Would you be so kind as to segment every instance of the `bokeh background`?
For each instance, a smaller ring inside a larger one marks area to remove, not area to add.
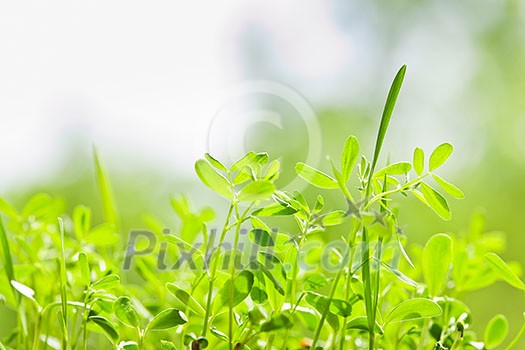
[[[416,145],[429,151],[445,140],[455,144],[454,156],[441,173],[464,190],[466,199],[452,202],[453,220],[444,223],[415,200],[403,200],[402,222],[406,223],[409,242],[422,242],[435,232],[461,232],[467,230],[471,214],[481,209],[486,213],[487,229],[506,231],[509,246],[504,258],[525,263],[524,199],[525,195],[525,2],[517,0],[345,1],[238,1],[210,2],[134,1],[44,2],[1,2],[0,10],[0,196],[20,207],[33,192],[42,191],[63,197],[70,207],[84,202],[100,215],[100,202],[95,185],[92,152],[95,145],[111,175],[123,224],[127,229],[143,227],[142,214],[153,213],[169,223],[175,222],[169,203],[170,195],[187,194],[196,206],[215,205],[220,216],[223,203],[197,181],[192,164],[208,150],[229,162],[246,150],[265,150],[283,162],[282,186],[294,180],[293,164],[310,158],[316,166],[327,169],[326,154],[337,158],[347,135],[357,135],[365,152],[370,155],[382,107],[392,78],[402,63],[409,68],[387,138],[385,160],[409,160]],[[521,326],[525,305],[522,294],[500,283],[468,296],[475,317],[474,328],[480,330],[495,313],[503,313],[511,320],[511,335]],[[315,114],[314,120],[281,95],[247,89],[246,82],[269,82],[293,91]]]

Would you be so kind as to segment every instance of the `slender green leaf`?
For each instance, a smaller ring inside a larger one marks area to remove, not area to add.
[[[346,141],[343,152],[341,161],[342,175],[344,182],[347,182],[349,178],[357,160],[359,156],[360,150],[359,142],[355,136],[349,136]]]
[[[239,201],[251,202],[256,201],[265,200],[269,199],[275,190],[275,185],[269,181],[262,180],[260,181],[256,181],[249,184],[242,189],[238,196]]]
[[[389,91],[386,102],[384,107],[376,141],[373,160],[372,163],[372,172],[374,171],[377,163],[382,146],[395,105],[398,96],[403,82],[406,71],[406,67],[407,66],[403,65],[398,72],[395,77]]]
[[[238,170],[239,170],[247,166],[255,165],[257,162],[257,154],[254,152],[249,152],[237,161],[230,167],[230,171],[232,172]]]
[[[210,155],[209,153],[205,153],[205,157],[207,161],[217,169],[225,172],[227,171],[227,168],[219,161],[215,158]]]
[[[12,206],[6,201],[2,198],[0,196],[0,212],[2,212],[6,214],[8,216],[13,219],[17,219],[19,216],[19,214],[16,209]]]
[[[157,331],[170,329],[186,323],[188,322],[186,315],[181,311],[173,308],[169,308],[162,311],[153,318],[149,323],[147,327],[147,331]]]
[[[453,151],[453,146],[449,143],[444,143],[435,148],[429,159],[429,171],[433,171],[438,168],[449,158]]]
[[[427,318],[435,317],[440,315],[442,311],[440,306],[436,303],[430,299],[418,298],[412,298],[414,299],[409,299],[402,302],[390,310],[385,319],[386,324],[391,323],[407,321],[416,319]]]
[[[369,331],[368,317],[364,316],[358,316],[358,317],[351,319],[345,326],[346,329],[355,329],[365,331]],[[375,333],[383,335],[384,331],[380,325],[376,322],[375,325]]]
[[[1,213],[0,216],[0,241],[2,248],[2,253],[3,261],[2,261],[8,281],[15,281],[15,278],[12,258],[6,231],[4,225]]]
[[[507,263],[504,262],[497,254],[493,253],[488,253],[484,256],[490,267],[500,278],[504,280],[509,284],[514,287],[525,291],[525,285],[521,279],[514,273]]]
[[[266,230],[260,229],[254,229],[250,231],[249,237],[251,241],[261,246],[267,247],[270,246],[274,246],[275,244],[273,239],[270,234]]]
[[[261,325],[260,331],[263,332],[269,332],[277,330],[291,328],[293,325],[293,323],[287,315],[283,314],[279,314],[272,316],[271,319],[265,322]]]
[[[312,185],[319,188],[328,189],[334,189],[339,187],[337,181],[331,177],[324,173],[304,163],[299,162],[296,166],[296,171],[299,176]]]
[[[114,302],[113,306],[113,310],[118,319],[124,324],[130,327],[134,328],[138,328],[139,320],[138,315],[133,306],[130,298],[125,296],[121,296]]]
[[[421,176],[424,170],[424,152],[421,148],[417,147],[414,149],[413,160],[413,164],[414,170],[417,174],[417,175]]]
[[[116,326],[114,324],[104,317],[100,316],[91,316],[87,319],[92,322],[102,329],[102,330],[108,339],[114,344],[118,342],[119,338],[119,333]]]
[[[410,163],[406,162],[397,162],[399,163],[394,163],[376,172],[374,176],[377,178],[384,179],[382,178],[386,175],[402,175],[406,174],[412,169],[412,165]]]
[[[229,199],[233,199],[234,197],[232,187],[229,181],[222,175],[217,172],[206,160],[200,159],[195,164],[195,169],[198,176],[203,183],[212,190],[220,195]]]
[[[502,343],[508,334],[509,326],[508,322],[505,316],[501,314],[498,314],[491,319],[485,328],[484,337],[485,346],[488,350],[496,347]]]
[[[112,288],[116,286],[120,283],[120,278],[118,275],[114,274],[110,274],[110,275],[105,276],[98,280],[92,284],[92,288],[98,290],[106,290]]]
[[[283,205],[279,203],[274,203],[272,204],[267,206],[256,210],[251,214],[254,216],[260,216],[264,217],[271,216],[283,216],[292,215],[296,213],[297,209],[287,205]]]
[[[67,306],[67,272],[66,267],[65,244],[65,234],[64,225],[62,220],[59,216],[58,220],[58,224],[60,235],[61,248],[60,261],[60,288],[61,294],[62,314],[63,320],[62,318],[63,325],[67,332],[68,309]],[[63,336],[67,338],[67,333]]]
[[[452,184],[435,174],[432,174],[432,176],[439,185],[450,195],[455,198],[460,199],[464,198],[464,194],[459,188]]]
[[[348,217],[345,211],[340,210],[336,210],[323,215],[318,218],[318,220],[320,220],[322,226],[333,226],[341,224],[346,221]]]
[[[107,223],[113,224],[116,229],[120,228],[119,227],[119,223],[117,210],[111,185],[109,178],[104,168],[96,150],[94,150],[94,156],[97,182],[100,195],[102,199],[102,205],[104,214],[104,218]]]
[[[448,203],[444,197],[438,192],[434,189],[425,183],[421,183],[421,192],[428,204],[439,216],[445,220],[451,220],[451,212],[449,208]]]
[[[184,304],[188,306],[192,311],[201,316],[204,316],[206,312],[202,305],[192,296],[187,292],[173,283],[167,283],[166,286],[170,293],[172,294]]]
[[[91,282],[91,277],[89,264],[87,256],[85,252],[80,252],[78,256],[78,262],[80,270],[80,275],[82,283],[86,286],[89,286]]]
[[[438,296],[445,284],[452,260],[453,250],[453,243],[451,238],[445,234],[436,234],[430,238],[423,249],[422,262],[423,274],[431,296]]]
[[[244,270],[235,277],[233,284],[233,301],[232,306],[235,306],[239,304],[248,297],[254,283],[254,276],[252,272]],[[216,302],[215,310],[219,310],[222,306],[228,305],[230,296],[231,280],[227,280],[226,282],[219,292],[217,297]]]

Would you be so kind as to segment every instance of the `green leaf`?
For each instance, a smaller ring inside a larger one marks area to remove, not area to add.
[[[229,342],[229,337],[224,333],[220,331],[214,326],[210,328],[210,332],[215,336],[222,341],[227,342]]]
[[[451,212],[449,208],[448,204],[445,198],[441,194],[431,187],[425,183],[421,183],[421,192],[430,207],[442,218],[447,221],[451,219]]]
[[[442,313],[441,307],[436,303],[429,299],[421,298],[412,298],[414,299],[409,299],[402,302],[390,310],[385,319],[385,324],[391,323],[407,321],[416,319],[427,318],[438,316]]]
[[[108,176],[102,164],[97,152],[94,148],[94,156],[97,182],[100,195],[102,199],[102,205],[104,214],[104,218],[107,223],[113,224],[116,229],[119,229],[119,224],[118,215],[116,207],[113,193],[110,181]]]
[[[138,316],[133,306],[130,298],[125,296],[121,296],[114,302],[113,306],[113,310],[118,319],[123,323],[128,326],[133,328],[137,328],[139,323]]]
[[[432,174],[432,176],[439,185],[450,195],[455,198],[460,199],[464,198],[464,194],[459,188],[452,184],[435,174]]]
[[[410,286],[417,288],[418,286],[417,282],[416,282],[395,268],[382,261],[381,264],[388,270],[392,273],[402,282]]]
[[[230,168],[230,171],[235,171],[243,168],[247,166],[255,165],[257,162],[257,154],[253,152],[249,152],[240,159],[233,164]]]
[[[254,216],[260,216],[264,217],[271,216],[283,216],[292,215],[296,213],[297,211],[298,210],[290,206],[286,206],[279,203],[274,203],[272,204],[267,206],[256,210],[251,214]]]
[[[311,292],[307,292],[305,299],[307,303],[316,309],[321,315],[326,313],[326,319],[329,324],[335,331],[339,330],[340,326],[338,317],[330,311],[328,303],[328,298],[325,296],[317,293]]]
[[[66,267],[65,244],[65,231],[63,221],[59,216],[58,221],[58,226],[60,234],[61,249],[61,253],[59,258],[60,274],[60,286],[62,318],[63,326],[66,333],[67,333],[67,321],[68,317],[67,296],[67,272]],[[67,338],[67,334],[63,334],[65,338]]]
[[[265,290],[262,289],[256,286],[253,286],[250,293],[250,296],[253,301],[259,304],[261,304],[265,303],[268,299],[268,295]]]
[[[8,216],[13,219],[17,219],[19,216],[17,210],[6,201],[2,198],[0,196],[0,212],[2,212],[6,214]]]
[[[74,230],[76,236],[78,240],[82,240],[87,234],[90,230],[91,226],[91,210],[85,206],[80,205],[75,207],[73,214],[73,218]]]
[[[374,177],[383,179],[382,178],[386,175],[403,175],[407,173],[412,169],[412,165],[410,163],[406,162],[397,162],[399,163],[394,163],[380,170],[375,173]]]
[[[453,241],[447,234],[436,234],[430,238],[423,249],[422,258],[422,262],[423,274],[431,296],[438,296],[445,284],[452,260],[453,250]]]
[[[20,294],[33,301],[36,302],[35,297],[34,299],[35,292],[33,289],[26,285],[21,283],[14,280],[12,280],[11,283],[12,287],[20,293]]]
[[[252,272],[244,270],[234,278],[233,287],[233,301],[232,306],[235,306],[239,304],[248,297],[252,288],[254,281],[254,276]],[[219,292],[217,297],[216,302],[215,310],[218,310],[229,303],[231,284],[231,279],[226,281],[226,282]]]
[[[449,143],[444,143],[435,148],[431,155],[429,161],[429,170],[432,171],[438,168],[449,158],[453,151],[453,146]]]
[[[324,198],[320,195],[319,194],[314,205],[313,212],[315,213],[319,213],[324,207]]]
[[[170,329],[186,323],[188,322],[186,315],[181,311],[173,308],[169,308],[162,311],[155,316],[149,323],[147,327],[147,331],[157,331]]]
[[[267,247],[270,246],[275,246],[274,241],[270,234],[265,230],[261,229],[254,229],[250,231],[249,236],[250,240],[255,243],[261,246]]]
[[[333,226],[341,224],[346,221],[348,217],[345,211],[340,210],[336,210],[323,215],[318,218],[321,222],[322,227],[323,226]]]
[[[400,90],[403,82],[406,71],[406,67],[404,64],[399,70],[396,75],[390,88],[385,105],[384,107],[376,141],[373,160],[372,163],[372,172],[373,172],[377,163],[382,146],[388,127],[394,108]]]
[[[417,147],[414,149],[413,160],[413,164],[414,170],[417,174],[417,175],[421,176],[424,170],[424,152],[421,148]]]
[[[81,281],[84,286],[89,286],[91,282],[90,268],[87,256],[85,252],[80,252],[78,256],[78,262],[80,270],[80,275]]]
[[[119,341],[119,333],[116,326],[114,324],[104,317],[100,316],[91,316],[87,319],[92,322],[102,329],[103,332],[110,341],[114,344]]]
[[[239,201],[251,202],[256,201],[265,200],[269,199],[275,190],[275,185],[269,181],[262,180],[260,181],[256,181],[249,184],[242,189],[238,197]]]
[[[205,316],[205,310],[199,302],[192,296],[187,292],[173,283],[167,283],[166,286],[169,292],[172,294],[184,304],[188,306],[192,311],[201,316]]]
[[[271,319],[265,322],[261,325],[260,331],[263,332],[269,332],[282,329],[290,328],[293,326],[293,322],[291,321],[289,317],[283,314],[278,314],[273,316],[272,315]]]
[[[348,302],[344,300],[338,299],[332,299],[331,303],[330,304],[330,312],[331,312],[338,315],[343,317],[347,317],[351,315],[352,311],[352,305]]]
[[[503,342],[507,335],[509,328],[508,322],[505,316],[501,314],[498,314],[491,319],[487,325],[485,329],[484,336],[485,348],[490,349],[495,348]]]
[[[233,199],[234,197],[232,187],[229,181],[222,175],[217,172],[206,160],[200,159],[195,164],[195,169],[198,176],[203,183],[212,190],[220,195],[229,199]]]
[[[134,341],[123,341],[118,344],[117,350],[139,350],[139,348],[138,344]]]
[[[339,187],[337,181],[331,177],[324,173],[304,163],[299,162],[296,166],[296,171],[299,176],[312,185],[319,188],[328,189],[334,189]]]
[[[207,161],[217,169],[221,171],[227,172],[227,168],[219,161],[215,158],[210,155],[209,153],[205,153],[205,157]]]
[[[120,283],[120,279],[119,275],[114,274],[110,274],[110,275],[105,276],[100,279],[92,284],[92,288],[95,289],[99,290],[104,289],[108,289],[112,288],[116,286]]]
[[[346,329],[356,329],[365,331],[369,332],[368,318],[365,316],[358,316],[358,317],[351,319],[345,326]],[[382,335],[385,332],[377,322],[375,324],[375,333]]]
[[[509,284],[514,287],[525,291],[525,285],[521,279],[514,273],[507,263],[504,262],[497,254],[493,253],[488,253],[484,256],[490,267],[500,278],[504,280]]]
[[[357,160],[359,156],[360,150],[360,146],[358,141],[355,136],[349,136],[346,140],[343,152],[341,162],[342,166],[342,175],[344,182],[347,182],[349,178]]]
[[[8,281],[15,281],[15,278],[12,258],[6,231],[4,225],[1,214],[0,217],[0,241],[2,249],[2,262]]]

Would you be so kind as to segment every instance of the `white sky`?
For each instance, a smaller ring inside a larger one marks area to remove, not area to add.
[[[270,42],[269,46],[261,48],[262,58],[270,67],[262,70],[262,78],[283,81],[305,95],[315,107],[329,103],[331,95],[366,102],[370,91],[386,95],[387,86],[380,80],[374,81],[379,71],[388,73],[387,84],[401,63],[410,63],[416,69],[412,83],[407,82],[407,88],[417,98],[409,103],[426,115],[411,127],[426,126],[437,112],[418,93],[420,83],[443,93],[433,95],[435,104],[453,94],[470,62],[467,40],[461,33],[449,34],[427,27],[428,32],[442,37],[429,37],[416,30],[399,45],[401,51],[393,57],[385,58],[374,38],[374,19],[352,17],[350,35],[341,33],[334,23],[333,15],[324,1],[311,2],[305,7],[301,1],[184,1],[144,1],[62,1],[40,2],[0,2],[0,192],[25,179],[36,179],[44,172],[52,171],[65,152],[66,142],[79,136],[82,147],[89,149],[93,143],[110,159],[140,157],[168,163],[170,167],[190,171],[194,162],[206,149],[206,137],[211,118],[209,107],[220,92],[246,77],[242,37],[253,22]],[[418,49],[421,41],[435,40],[437,59]],[[444,85],[440,77],[452,67],[455,80]],[[449,23],[443,23],[443,28],[455,28],[447,16]],[[343,84],[348,89],[341,89],[341,79],[353,78]],[[401,102],[400,111],[410,112]],[[435,128],[435,139],[442,140]],[[454,54],[445,50],[459,48]]]

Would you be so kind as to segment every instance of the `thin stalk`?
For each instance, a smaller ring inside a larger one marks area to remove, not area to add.
[[[329,311],[330,305],[332,301],[336,291],[338,283],[342,275],[344,270],[342,268],[337,274],[332,284],[329,295],[328,299],[327,304],[323,313],[322,314],[321,319],[316,329],[313,341],[312,342],[311,348],[314,349],[316,348],[316,345],[319,339],[320,333]]]
[[[511,342],[505,349],[505,350],[509,350],[513,349],[525,332],[525,322],[516,336]]]
[[[206,310],[202,332],[202,336],[205,337],[207,333],[209,320],[211,315],[211,308],[213,293],[213,286],[216,276],[218,260],[226,234],[232,212],[233,212],[234,204],[232,203],[229,208],[223,228],[221,234],[218,247],[212,254],[211,260],[212,260],[211,270],[209,278],[208,294],[207,299]]]
[[[352,268],[354,253],[353,246],[350,240],[349,239],[349,243],[348,247],[350,251],[350,256],[347,271],[346,282],[347,282],[345,290],[345,301],[348,301],[350,297],[351,285],[351,281],[353,273]],[[345,346],[345,341],[346,329],[344,325],[346,325],[346,316],[343,323],[343,327],[341,327],[340,342],[340,350],[344,350]]]
[[[235,265],[236,255],[239,241],[241,225],[242,223],[237,204],[236,203],[235,208],[237,223],[235,232],[234,243],[230,257],[229,265],[230,269],[230,279],[229,302],[229,338],[230,340],[229,345],[229,349],[234,350],[233,328],[234,314],[233,310],[234,306],[233,304],[234,296]]]
[[[375,332],[375,318],[373,314],[374,310],[373,309],[372,292],[370,270],[370,250],[368,244],[367,228],[363,227],[363,236],[362,241],[363,245],[362,266],[362,275],[364,287],[364,293],[365,305],[368,323],[369,331],[369,349],[372,350],[374,349]]]
[[[373,323],[375,327],[375,321],[377,313],[378,304],[380,287],[380,273],[381,267],[382,245],[382,238],[379,238],[377,244],[376,257],[378,265],[377,270],[376,280],[374,288],[375,291],[373,307],[373,315],[372,313]]]
[[[364,207],[364,211],[365,210],[369,209],[370,206],[379,200],[391,195],[397,193],[404,191],[420,182],[425,178],[431,175],[428,173],[418,177],[417,178],[406,183],[402,186],[385,192],[380,193],[374,196],[368,201]]]

